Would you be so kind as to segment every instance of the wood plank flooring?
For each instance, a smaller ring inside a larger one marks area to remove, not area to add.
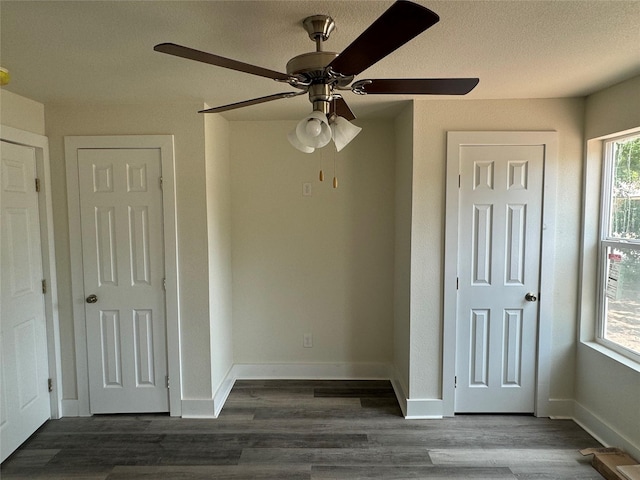
[[[237,381],[218,419],[183,419],[160,415],[102,415],[85,418],[65,418],[48,422],[0,467],[1,479],[58,480],[209,479],[227,480],[254,479],[298,480],[411,479],[515,479],[598,480],[603,479],[577,451],[601,445],[572,421],[543,419],[526,416],[464,415],[438,420],[404,420],[390,384],[385,381]]]

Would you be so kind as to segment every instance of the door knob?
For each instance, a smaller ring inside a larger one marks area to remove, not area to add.
[[[537,298],[535,294],[530,292],[525,295],[525,300],[530,302],[534,302],[537,301]]]
[[[92,294],[87,297],[86,298],[86,303],[92,304],[97,302],[98,300],[97,296],[94,294]]]

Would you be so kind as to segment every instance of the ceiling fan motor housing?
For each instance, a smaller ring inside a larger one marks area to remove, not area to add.
[[[288,61],[286,68],[287,74],[294,76],[298,75],[302,75],[309,78],[312,82],[315,79],[321,79],[325,77],[325,69],[339,54],[332,52],[319,51],[321,52],[312,52],[299,55]]]

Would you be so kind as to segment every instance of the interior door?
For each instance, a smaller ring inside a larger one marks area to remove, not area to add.
[[[90,413],[169,412],[167,378],[167,357],[164,282],[164,253],[160,150],[150,148],[78,149],[78,166],[82,243],[89,378]]]
[[[458,277],[455,412],[534,413],[535,404],[536,350],[537,343],[540,255],[544,145],[469,145],[461,147],[460,160]]]
[[[0,330],[1,352],[0,381],[0,462],[8,456],[50,417],[50,403],[48,391],[48,371],[45,312],[42,285],[42,263],[38,201],[35,185],[36,171],[35,152],[34,148],[3,142],[1,143],[0,194]]]

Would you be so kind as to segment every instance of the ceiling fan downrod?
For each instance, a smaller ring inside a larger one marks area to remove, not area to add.
[[[313,110],[328,114],[330,110],[330,102],[339,96],[333,93],[335,88],[344,88],[353,80],[353,76],[347,77],[333,75],[327,70],[327,66],[338,57],[338,53],[323,51],[322,43],[328,39],[331,33],[335,28],[335,22],[329,15],[314,15],[303,19],[302,25],[311,40],[316,43],[316,51],[302,54],[291,59],[287,64],[286,70],[288,75],[297,80],[297,84],[291,83],[294,87],[307,89],[309,100],[313,105]]]
[[[305,18],[303,21],[303,26],[312,41],[316,42],[316,51],[321,53],[322,49],[321,44],[328,39],[331,33],[335,28],[335,21],[330,17],[326,15],[315,15]]]

